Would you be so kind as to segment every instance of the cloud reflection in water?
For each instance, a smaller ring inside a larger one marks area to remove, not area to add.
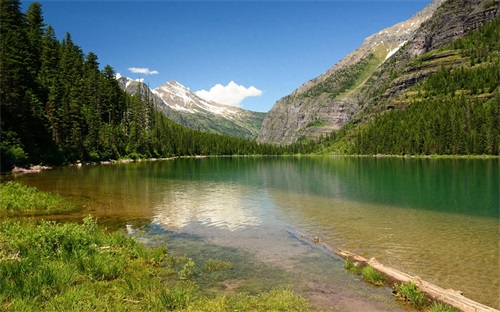
[[[163,201],[154,208],[155,213],[152,222],[171,230],[178,230],[194,222],[209,226],[212,226],[233,231],[250,227],[255,227],[261,225],[262,219],[259,213],[260,207],[259,202],[262,202],[262,194],[257,193],[250,190],[241,185],[226,183],[220,183],[194,182],[184,184],[179,188],[173,187],[165,192],[163,197]]]

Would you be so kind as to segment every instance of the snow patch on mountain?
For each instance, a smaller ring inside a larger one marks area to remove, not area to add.
[[[388,59],[395,53],[403,46],[409,41],[407,40],[404,41],[395,48],[388,53],[384,61]]]
[[[197,113],[204,112],[223,116],[231,119],[234,115],[238,113],[238,110],[231,106],[226,105],[203,99],[197,95],[188,88],[176,81],[172,80],[159,87],[154,90],[155,94],[158,94],[166,104],[175,110],[193,113]]]

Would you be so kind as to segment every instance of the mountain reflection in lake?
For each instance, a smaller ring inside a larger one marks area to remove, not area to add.
[[[210,244],[248,249],[262,260],[292,268],[298,257],[306,257],[310,247],[302,246],[287,235],[286,228],[298,228],[318,236],[331,243],[420,277],[445,288],[459,289],[468,297],[500,309],[500,258],[499,254],[500,224],[500,172],[498,159],[427,159],[320,157],[222,157],[224,158],[178,159],[169,161],[59,168],[36,175],[19,177],[18,181],[36,186],[43,190],[80,197],[89,208],[80,215],[91,214],[130,229],[147,226],[198,236]]]

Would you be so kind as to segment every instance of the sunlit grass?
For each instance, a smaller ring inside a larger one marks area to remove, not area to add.
[[[378,272],[372,267],[371,266],[367,266],[362,269],[362,274],[364,279],[370,283],[379,286],[384,285],[384,276]]]
[[[116,232],[112,233],[99,229],[95,220],[89,217],[81,224],[70,223],[60,224],[46,221],[34,222],[4,221],[0,223],[0,309],[15,311],[56,310],[68,311],[111,310],[135,311],[142,310],[153,311],[176,310],[199,311],[209,309],[215,311],[235,310],[270,311],[302,311],[310,309],[308,302],[287,289],[279,289],[252,295],[241,293],[203,295],[193,278],[199,269],[191,258],[170,255],[165,247],[149,248],[136,242],[135,239]],[[229,269],[229,263],[224,261],[211,260],[207,266]],[[210,274],[210,270],[205,270],[203,274]]]
[[[425,311],[432,312],[460,312],[460,309],[444,304],[440,302],[433,302],[433,304]]]
[[[11,218],[0,221],[0,310],[5,311],[159,311],[172,310],[195,311],[308,311],[310,307],[307,301],[290,290],[281,288],[249,294],[242,292],[207,292],[195,282],[199,274],[208,280],[223,278],[221,272],[230,272],[234,265],[227,260],[207,259],[200,268],[190,257],[174,255],[168,252],[165,246],[153,248],[140,244],[133,238],[119,232],[112,232],[99,228],[95,219],[87,216],[81,224],[73,223],[62,224],[51,221],[21,221]],[[69,207],[67,200],[59,196],[40,192],[35,189],[11,182],[1,185],[1,215],[18,216],[59,211],[59,207]]]
[[[210,260],[206,262],[204,266],[206,271],[218,271],[230,269],[233,269],[233,265],[231,262],[227,261]]]
[[[49,193],[41,192],[33,187],[25,186],[13,181],[8,181],[10,182],[0,184],[0,216],[43,215],[69,212],[77,209],[74,205],[70,204],[66,199],[58,195]]]
[[[359,265],[358,263],[354,263],[352,262],[347,258],[344,266],[346,269],[347,270],[351,272],[359,275],[362,274],[362,269]]]
[[[418,309],[423,309],[429,302],[424,293],[420,290],[417,287],[413,282],[394,284],[394,288],[396,292],[396,297],[404,302],[412,305]]]

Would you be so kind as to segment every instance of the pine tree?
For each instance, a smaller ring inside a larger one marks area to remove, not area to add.
[[[20,10],[20,1],[16,0],[0,0],[0,91],[2,123],[2,130],[18,130],[25,113],[22,109],[26,92],[33,81],[31,73],[31,68],[32,60],[29,51],[29,44],[26,31],[27,27],[26,19],[24,15]]]
[[[27,21],[27,34],[29,42],[32,61],[32,65],[33,75],[36,76],[41,68],[41,62],[42,46],[41,44],[44,33],[44,21],[42,13],[41,4],[37,2],[33,2],[29,7],[26,13]]]

